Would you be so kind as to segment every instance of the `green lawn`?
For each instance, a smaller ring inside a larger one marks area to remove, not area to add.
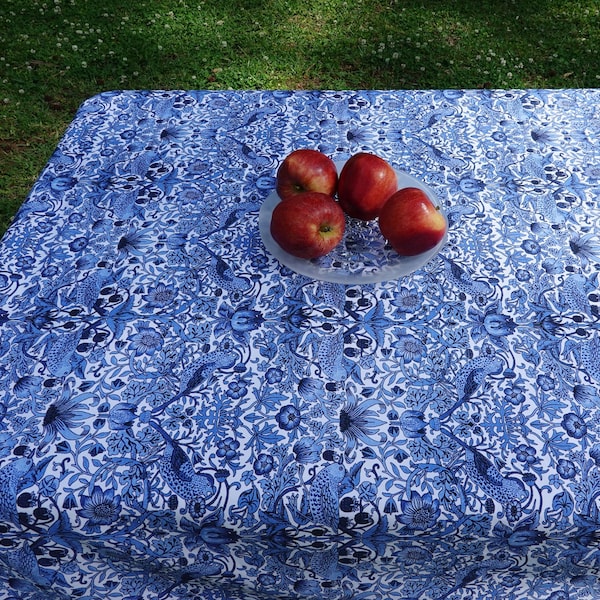
[[[319,89],[596,87],[600,86],[600,3],[596,0],[553,1],[545,0],[275,0],[0,0],[0,234],[24,198],[83,99],[107,89],[177,88],[181,89],[266,88]]]

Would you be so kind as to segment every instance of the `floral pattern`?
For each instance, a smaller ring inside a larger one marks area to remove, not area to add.
[[[293,599],[598,598],[600,466],[600,190],[598,186],[600,91],[448,91],[398,92],[109,92],[86,100],[0,244],[0,583],[6,598]],[[360,150],[376,152],[435,190],[450,223],[449,239],[440,254],[414,273],[393,281],[360,285],[319,282],[285,268],[264,248],[258,229],[259,207],[273,190],[276,167],[290,150],[306,146],[316,147],[341,162]]]

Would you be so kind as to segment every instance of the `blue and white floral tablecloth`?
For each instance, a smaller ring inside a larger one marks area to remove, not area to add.
[[[600,597],[600,238],[600,90],[545,91],[283,92],[110,92],[86,100],[0,245],[0,596],[13,599],[364,599],[575,599]],[[449,241],[438,256],[416,273],[383,284],[349,285],[312,281],[281,266],[264,248],[258,229],[258,210],[273,188],[276,169],[287,153],[298,147],[314,147],[341,161],[359,151],[375,152],[436,190],[450,221]]]

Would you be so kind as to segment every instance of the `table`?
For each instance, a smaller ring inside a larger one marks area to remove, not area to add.
[[[415,598],[599,598],[600,394],[600,237],[600,90],[449,90],[445,91],[113,91],[85,101],[0,244],[0,583],[6,598],[398,599]],[[285,268],[265,250],[257,228],[259,208],[273,188],[276,169],[287,153],[298,147],[314,147],[341,161],[360,151],[375,152],[436,191],[450,222],[449,240],[440,254],[415,273],[392,281],[362,285],[315,281]]]

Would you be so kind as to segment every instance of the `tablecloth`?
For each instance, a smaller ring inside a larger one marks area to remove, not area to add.
[[[0,584],[4,598],[31,600],[44,598],[365,599],[453,598],[558,599],[599,597],[600,395],[599,273],[600,267],[600,90],[443,90],[437,91],[118,91],[103,93],[84,102],[0,244]],[[449,239],[439,255],[412,274],[387,282],[350,285],[317,281],[291,271],[266,251],[258,230],[258,209],[274,188],[276,168],[291,150],[304,147],[319,149],[339,162],[360,151],[373,152],[434,189],[449,220]]]

